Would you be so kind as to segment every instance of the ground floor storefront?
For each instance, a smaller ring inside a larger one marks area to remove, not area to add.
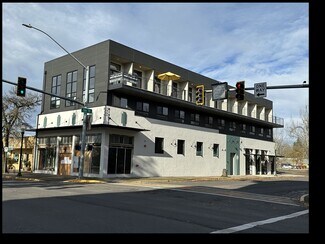
[[[83,176],[104,178],[115,177],[150,177],[189,176],[222,176],[226,171],[226,175],[252,175],[275,174],[274,159],[272,152],[273,142],[265,142],[233,136],[219,134],[208,131],[198,133],[190,128],[159,129],[156,124],[156,130],[132,130],[120,128],[103,127],[93,128],[91,133],[87,133],[85,144],[85,150],[83,172]],[[80,129],[64,130],[44,130],[38,132],[35,154],[34,172],[61,175],[78,175],[80,168],[80,158],[81,150]],[[169,125],[159,125],[164,128]]]

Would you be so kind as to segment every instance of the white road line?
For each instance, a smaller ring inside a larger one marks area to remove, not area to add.
[[[222,233],[232,233],[248,229],[252,228],[259,225],[263,225],[272,223],[287,219],[297,217],[301,215],[308,214],[309,212],[309,210],[304,210],[302,211],[293,213],[288,215],[272,218],[266,220],[254,222],[238,226],[225,229],[211,232],[211,234]]]

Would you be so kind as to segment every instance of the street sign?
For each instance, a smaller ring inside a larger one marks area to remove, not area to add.
[[[92,113],[92,109],[87,108],[83,108],[80,110],[84,113]]]
[[[254,94],[256,98],[265,97],[267,96],[267,83],[265,82],[261,82],[263,83],[255,83],[254,86]]]
[[[228,95],[228,83],[226,82],[222,82],[224,83],[219,83],[213,84],[211,85],[212,89],[212,99],[213,101],[227,99]]]

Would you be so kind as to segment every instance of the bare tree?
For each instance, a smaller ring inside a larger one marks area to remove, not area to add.
[[[295,122],[293,120],[288,128],[288,132],[289,136],[293,138],[295,141],[293,146],[293,150],[292,155],[296,160],[298,162],[302,162],[303,159],[308,159],[309,157],[309,115],[308,106],[306,105],[304,109],[300,112],[300,120]]]
[[[19,126],[23,124],[30,126],[27,119],[30,119],[37,106],[41,104],[41,95],[34,93],[28,92],[25,97],[21,97],[17,96],[15,87],[8,91],[9,92],[4,95],[2,99],[2,137],[4,140],[4,146],[7,147],[9,146],[9,139],[11,135],[15,137],[19,136]]]

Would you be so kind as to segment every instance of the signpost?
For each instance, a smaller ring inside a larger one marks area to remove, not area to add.
[[[92,109],[91,109],[84,107],[81,109],[82,112],[87,114],[88,113],[92,114],[90,113],[92,113]]]
[[[265,97],[267,96],[267,83],[265,82],[261,82],[263,83],[255,83],[254,86],[254,94],[256,98]]]

